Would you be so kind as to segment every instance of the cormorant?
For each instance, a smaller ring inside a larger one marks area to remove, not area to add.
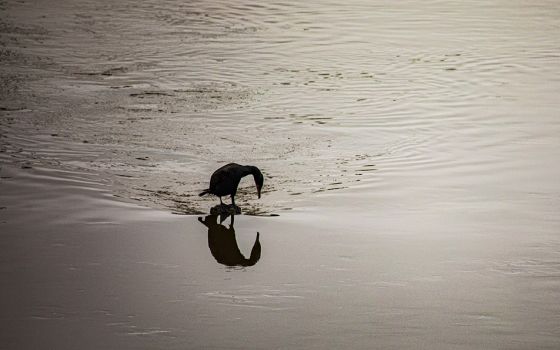
[[[230,195],[232,200],[232,206],[236,208],[234,199],[241,178],[248,175],[253,175],[258,194],[258,198],[260,198],[262,186],[263,186],[264,178],[261,172],[257,167],[248,165],[243,166],[235,163],[229,163],[216,170],[211,176],[209,188],[200,193],[199,196],[202,196],[206,194],[214,194],[220,198],[220,202],[223,206],[222,196]]]

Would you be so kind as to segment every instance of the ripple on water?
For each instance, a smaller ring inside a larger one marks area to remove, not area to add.
[[[1,124],[9,140],[2,143],[3,157],[53,163],[96,170],[122,184],[120,195],[197,213],[213,199],[190,196],[206,186],[208,175],[222,163],[232,161],[259,164],[267,173],[267,196],[259,213],[287,207],[301,198],[326,191],[342,191],[358,187],[369,192],[380,186],[399,186],[402,177],[441,178],[440,183],[459,185],[472,182],[473,177],[499,173],[507,178],[509,170],[525,166],[512,144],[523,138],[541,139],[538,125],[552,131],[560,129],[552,107],[540,113],[540,106],[550,106],[558,90],[558,51],[553,12],[545,5],[484,3],[470,4],[428,2],[420,7],[409,1],[396,6],[382,2],[356,1],[343,5],[330,1],[303,3],[266,3],[214,1],[157,1],[105,3],[85,0],[76,5],[61,7],[38,5],[44,16],[31,20],[23,8],[14,12],[14,21],[25,18],[18,30],[6,19],[1,37],[25,40],[26,46],[12,39],[5,57],[28,57],[22,64],[33,68],[42,83],[25,83],[38,98],[36,102],[21,89],[17,94],[26,105],[8,106],[1,111],[16,123],[24,122],[26,132],[11,131],[5,118]],[[59,137],[46,140],[43,132],[29,132],[37,122]],[[534,154],[533,148],[523,154]]]

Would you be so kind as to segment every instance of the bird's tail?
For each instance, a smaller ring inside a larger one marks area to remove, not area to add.
[[[204,196],[204,195],[209,193],[209,190],[207,189],[205,190],[200,193],[199,192],[199,196]]]

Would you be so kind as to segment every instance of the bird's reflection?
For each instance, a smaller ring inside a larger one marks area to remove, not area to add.
[[[248,260],[241,252],[237,244],[234,227],[234,217],[232,214],[229,228],[221,224],[226,219],[228,215],[221,215],[219,224],[217,221],[217,215],[207,215],[203,220],[201,216],[197,219],[208,228],[208,243],[211,253],[218,263],[231,267],[236,266],[252,266],[256,264],[260,258],[261,254],[261,247],[259,239],[259,233],[257,232],[256,238]]]

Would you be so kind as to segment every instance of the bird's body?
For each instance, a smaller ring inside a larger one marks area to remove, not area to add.
[[[264,179],[262,174],[258,168],[254,166],[245,166],[234,163],[230,163],[218,169],[211,175],[209,188],[198,195],[202,196],[206,194],[213,194],[219,197],[221,202],[221,197],[224,196],[230,195],[232,199],[232,204],[235,206],[234,198],[236,194],[241,178],[248,175],[253,175],[257,189],[259,198]]]

